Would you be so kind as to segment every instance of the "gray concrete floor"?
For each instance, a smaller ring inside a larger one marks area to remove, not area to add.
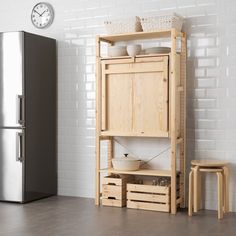
[[[192,217],[188,217],[186,211],[180,212],[176,215],[149,211],[126,209],[127,208],[100,207],[96,207],[92,199],[65,197],[53,197],[37,201],[23,205],[10,203],[0,203],[0,235],[7,236],[81,236],[163,236],[223,236],[236,236],[236,213],[228,213],[222,221],[217,219],[216,211],[203,211]]]

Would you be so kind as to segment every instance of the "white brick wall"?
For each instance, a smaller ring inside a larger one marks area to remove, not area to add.
[[[16,1],[9,0],[0,2],[0,31],[6,31],[23,30],[53,37],[58,40],[58,77],[59,105],[58,150],[59,194],[75,196],[94,197],[94,171],[95,163],[94,158],[95,128],[95,75],[95,56],[94,39],[95,35],[105,33],[103,21],[109,17],[120,17],[132,15],[143,15],[176,12],[186,17],[184,28],[188,35],[188,63],[187,67],[188,85],[187,148],[187,158],[188,166],[191,159],[216,158],[229,161],[231,165],[230,188],[230,209],[236,212],[236,190],[234,182],[236,175],[236,112],[235,106],[236,98],[236,71],[235,67],[236,37],[236,0],[134,0],[130,1],[122,0],[95,0],[91,1],[81,0],[50,0],[55,10],[55,20],[52,26],[45,30],[38,30],[33,27],[30,20],[31,9],[37,1],[33,0]],[[154,155],[168,145],[167,140],[143,139],[121,139],[120,141],[129,146],[132,151],[144,158]],[[216,178],[207,178],[206,208],[216,209]],[[166,168],[169,163],[168,155],[166,154],[153,163],[153,167]],[[105,145],[101,150],[105,159],[106,148]],[[117,153],[122,155],[123,149],[117,148]]]

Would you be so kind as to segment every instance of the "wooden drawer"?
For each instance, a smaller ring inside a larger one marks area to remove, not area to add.
[[[149,185],[131,184],[127,184],[127,208],[140,209],[158,211],[166,212],[170,212],[170,187],[166,187]]]
[[[104,177],[103,182],[103,184],[110,185],[119,185],[117,186],[127,185],[125,184],[131,181],[133,181],[134,177],[129,175],[120,175],[119,174],[120,178],[115,178],[114,175],[112,175]]]
[[[118,178],[113,175],[109,176],[104,177],[103,181],[102,192],[102,205],[107,206],[111,206],[122,207],[126,205],[126,184],[129,182],[133,182],[134,178],[134,176],[124,175],[119,175],[119,178]]]
[[[126,205],[126,199],[119,199],[121,200],[113,199],[104,199],[106,198],[102,199],[102,205],[105,206],[121,207],[127,206]]]
[[[124,199],[126,196],[126,187],[124,186],[107,185],[103,185],[102,190],[102,196],[103,198],[118,199]]]

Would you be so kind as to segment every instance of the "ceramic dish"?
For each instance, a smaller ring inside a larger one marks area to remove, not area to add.
[[[145,49],[145,54],[157,54],[166,53],[170,53],[171,49],[170,47],[151,47],[153,48],[149,48]]]
[[[131,171],[138,170],[140,166],[141,161],[136,159],[132,157],[128,157],[128,154],[124,154],[124,156],[122,157],[112,159],[112,164],[114,169],[116,170]]]

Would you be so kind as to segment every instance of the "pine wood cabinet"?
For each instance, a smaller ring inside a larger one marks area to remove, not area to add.
[[[154,57],[142,57],[127,59],[102,60],[102,67],[101,71],[102,75],[102,95],[101,110],[102,115],[101,134],[106,135],[133,136],[168,137],[168,86],[169,56],[156,56]]]
[[[101,172],[109,173],[148,176],[165,176],[171,178],[170,195],[170,209],[172,214],[176,214],[177,207],[185,207],[185,157],[186,135],[186,34],[175,29],[171,29],[152,32],[140,32],[116,35],[97,36],[96,41],[96,171],[96,192],[95,203],[99,206],[101,198]],[[170,139],[171,159],[171,164],[168,170],[163,170],[141,169],[137,171],[119,171],[112,168],[112,159],[114,155],[114,136],[153,137],[167,137]],[[155,39],[161,39],[170,39],[171,43],[171,52],[167,54],[143,55],[132,57],[126,56],[118,58],[105,58],[101,56],[101,48],[102,44],[113,45],[118,42]],[[101,141],[107,140],[107,168],[101,170]],[[179,177],[179,183],[177,187],[177,173]],[[177,49],[177,44],[181,47]]]

